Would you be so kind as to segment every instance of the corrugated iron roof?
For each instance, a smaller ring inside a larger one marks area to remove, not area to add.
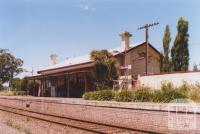
[[[52,65],[48,67],[38,71],[39,72],[41,72],[54,69],[65,67],[77,65],[85,63],[93,62],[92,61],[90,58],[90,54],[88,54],[86,55],[80,56],[72,58],[67,59],[62,62],[58,63],[59,64]],[[121,47],[117,47],[119,48],[116,48],[108,50],[108,51],[114,55],[114,56],[124,52],[125,50]],[[134,48],[140,45],[146,43],[144,42],[139,42],[141,43],[137,43],[130,45],[130,49],[129,50]]]

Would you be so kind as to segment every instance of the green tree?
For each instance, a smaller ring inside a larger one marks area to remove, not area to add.
[[[19,78],[13,78],[12,83],[12,89],[15,90],[19,90],[17,91],[21,90],[21,81],[23,81]]]
[[[95,82],[96,89],[97,88],[104,88],[108,87],[112,85],[113,81],[114,80],[118,79],[117,62],[115,58],[113,57],[111,53],[110,54],[107,50],[103,50],[97,51],[95,50],[91,52],[90,55],[91,58],[95,63],[93,70],[93,74]]]
[[[32,80],[28,80],[27,87],[26,86],[26,91],[30,92],[29,93],[29,95],[36,95],[37,97],[39,87],[39,83],[36,79],[36,81]],[[23,91],[24,91],[24,90],[23,89]]]
[[[4,90],[3,84],[0,80],[0,90]]]
[[[164,54],[160,53],[163,54],[160,56],[162,56],[160,60],[161,62],[160,61],[161,67],[161,72],[169,72],[171,71],[171,67],[169,55],[170,49],[169,45],[171,41],[171,39],[170,34],[171,36],[169,25],[167,25],[165,29],[164,35],[163,38],[163,46]]]
[[[178,32],[174,42],[174,44],[172,48],[171,53],[173,68],[174,71],[186,71],[188,70],[189,62],[189,56],[188,41],[189,37],[188,30],[188,21],[187,21],[181,17],[178,22],[177,30]]]
[[[28,85],[28,80],[24,78],[21,80],[21,90],[23,91],[27,91]]]
[[[163,72],[164,72],[164,57],[163,52],[160,52],[160,71]]]
[[[2,83],[2,84],[6,82],[9,82],[9,87],[13,86],[12,85],[12,81],[14,77],[15,76],[19,74],[19,73],[23,71],[22,67],[23,63],[23,61],[21,59],[17,58],[15,58],[12,54],[7,51],[9,50],[1,49],[0,50],[0,83]]]

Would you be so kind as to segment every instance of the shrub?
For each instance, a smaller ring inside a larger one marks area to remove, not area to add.
[[[114,92],[112,90],[108,89],[109,90],[102,90],[98,91],[88,92],[83,95],[83,98],[87,100],[98,100],[105,101],[112,100],[114,97]]]
[[[193,90],[192,92],[191,90],[188,96],[189,98],[190,99],[196,102],[200,102],[200,92],[199,94],[200,91],[198,90]]]
[[[170,90],[166,90],[162,91],[160,102],[163,102],[167,103],[175,99],[187,98],[187,96],[179,90],[173,89],[168,89]]]
[[[83,98],[86,100],[98,100],[98,91],[94,91],[92,92],[87,92],[83,94]]]
[[[134,96],[133,101],[138,102],[151,102],[153,99],[153,92],[150,90],[146,89],[142,89],[134,92]]]
[[[200,102],[200,86],[198,82],[195,86],[191,86],[191,87],[187,94],[187,97],[192,100],[196,102]]]
[[[194,87],[192,85],[188,85],[188,83],[184,82],[183,85],[182,85],[179,87],[175,89],[178,90],[181,92],[185,95],[187,95],[189,91],[190,90]]]
[[[17,90],[20,91],[21,89],[21,81],[23,81],[19,78],[13,78],[12,83],[12,84],[11,88],[17,91]]]
[[[98,95],[97,100],[112,100],[114,97],[114,92],[111,90],[100,90],[102,91],[98,91],[97,95],[97,97]]]
[[[174,89],[174,87],[172,83],[168,82],[162,82],[161,85],[161,90],[164,91],[170,90]]]
[[[163,91],[161,90],[155,90],[154,93],[153,98],[153,102],[162,102],[164,97],[163,95]]]
[[[128,102],[132,101],[133,97],[133,92],[131,91],[125,90],[120,91],[115,93],[115,99],[114,97],[115,101],[122,102]]]
[[[167,103],[173,100],[178,99],[189,98],[195,101],[200,101],[200,93],[199,95],[200,87],[200,83],[198,88],[198,86],[190,86],[186,84],[179,87],[175,87],[170,83],[163,83],[162,86],[161,90],[152,90],[151,88],[145,87],[140,87],[139,90],[135,91],[122,90],[122,91],[115,92],[111,90],[101,90],[92,92],[88,92],[83,95],[83,98],[87,100],[105,100],[109,101],[110,100],[114,100],[120,102],[128,102],[132,101],[137,102],[160,102]]]
[[[90,100],[90,97],[92,92],[87,92],[83,94],[82,98],[84,98],[86,100]]]

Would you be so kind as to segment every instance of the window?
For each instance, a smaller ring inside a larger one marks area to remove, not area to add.
[[[138,52],[139,60],[145,58],[146,54],[145,52],[140,52],[139,54]]]

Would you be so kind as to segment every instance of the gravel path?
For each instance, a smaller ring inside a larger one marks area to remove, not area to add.
[[[1,122],[0,123],[0,134],[24,134],[18,130],[7,125]]]

